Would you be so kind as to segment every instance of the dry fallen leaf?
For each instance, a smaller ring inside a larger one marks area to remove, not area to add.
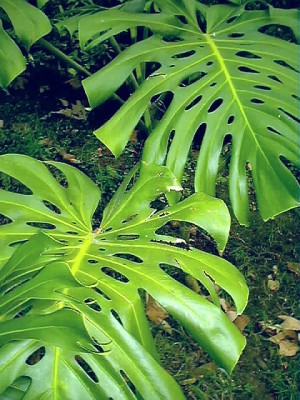
[[[65,151],[61,149],[58,151],[60,155],[64,160],[68,161],[73,164],[77,164],[81,163],[80,160],[77,160],[74,155],[70,154],[65,152]]]
[[[292,262],[287,262],[287,267],[289,271],[293,272],[296,276],[300,276],[300,263]]]
[[[234,323],[241,332],[243,332],[245,328],[249,323],[250,321],[250,317],[246,315],[238,315],[234,321]]]
[[[291,330],[292,331],[284,331],[280,332],[276,335],[270,338],[270,341],[279,345],[279,355],[290,357],[294,356],[299,351],[299,347],[297,341],[297,336],[296,332]]]
[[[69,102],[63,99],[60,99],[61,102],[63,106],[68,107],[66,106],[70,106],[70,108],[66,108],[58,111],[52,111],[51,114],[58,114],[78,120],[86,120],[87,116],[86,108],[83,105],[78,99],[75,104],[69,104]]]
[[[283,330],[287,330],[300,331],[300,321],[293,317],[282,315],[280,315],[277,317],[284,321],[281,325],[281,327]]]
[[[149,295],[147,293],[146,298],[146,314],[150,320],[151,321],[157,326],[159,326],[166,332],[171,335],[172,333],[172,329],[171,327],[165,320],[169,315],[163,307],[158,303]]]
[[[272,291],[278,291],[280,287],[280,282],[278,280],[274,280],[271,278],[269,278],[268,281],[268,288]]]

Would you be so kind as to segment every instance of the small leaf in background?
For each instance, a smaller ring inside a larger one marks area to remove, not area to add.
[[[152,322],[157,326],[161,327],[164,331],[171,335],[172,335],[172,329],[170,325],[164,320],[169,317],[169,315],[161,305],[157,302],[149,295],[147,293],[146,300],[146,314],[150,320]]]
[[[278,291],[280,287],[280,282],[278,280],[274,280],[271,274],[270,276],[269,274],[268,279],[267,285],[270,290],[276,292],[274,291]]]
[[[81,162],[81,161],[76,159],[74,155],[68,153],[61,149],[58,152],[61,157],[62,157],[64,161],[65,160],[73,164],[80,164]]]
[[[300,276],[300,263],[294,262],[287,262],[287,267],[289,271],[293,272],[296,276]]]
[[[0,120],[0,128],[1,130],[4,126],[4,121],[2,120]]]
[[[281,319],[284,321],[281,325],[281,328],[285,330],[289,330],[300,331],[300,321],[295,318],[283,315],[281,315],[277,317]]]
[[[40,138],[39,143],[41,146],[50,147],[52,146],[52,140],[50,138],[46,137],[41,139]]]
[[[71,79],[66,81],[65,83],[69,85],[74,89],[79,89],[82,85],[80,80],[76,77],[75,78],[71,78]]]
[[[134,143],[138,142],[138,137],[139,131],[137,130],[133,130],[132,134],[129,140],[130,142],[134,142]]]
[[[270,341],[279,345],[279,355],[284,356],[290,357],[295,356],[298,351],[299,351],[299,347],[297,341],[297,334],[295,331],[291,330],[285,330],[287,331],[282,331],[270,338]]]
[[[221,298],[220,299],[220,304],[223,310],[231,321],[235,324],[240,331],[241,332],[243,332],[245,328],[248,324],[250,322],[250,318],[246,315],[238,315],[237,313],[225,299]]]
[[[63,106],[68,107],[69,105],[69,108],[62,109],[58,111],[52,111],[51,114],[60,114],[65,116],[71,118],[78,120],[86,120],[87,116],[87,113],[85,108],[82,103],[78,100],[77,99],[75,104],[69,102],[63,99],[60,99],[61,102]]]
[[[250,317],[246,315],[239,315],[234,321],[234,323],[241,332],[243,332],[245,328],[249,323],[250,321]]]

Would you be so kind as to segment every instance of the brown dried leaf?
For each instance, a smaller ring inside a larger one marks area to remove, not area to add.
[[[281,328],[284,330],[300,331],[300,321],[295,318],[288,316],[283,315],[279,315],[278,318],[282,319],[284,322],[281,324]]]
[[[0,120],[0,128],[1,130],[4,126],[4,120]]]
[[[234,323],[238,328],[241,332],[243,332],[245,328],[249,323],[250,321],[250,317],[246,315],[238,315],[234,321]]]
[[[171,335],[172,333],[172,329],[171,327],[165,320],[169,315],[164,308],[149,295],[147,293],[146,300],[146,314],[150,320],[151,321],[157,326],[159,326],[165,331]]]
[[[67,161],[73,164],[77,164],[81,163],[80,160],[77,160],[74,155],[67,153],[63,150],[59,150],[59,153],[62,158]]]
[[[287,262],[287,267],[289,271],[293,272],[296,276],[300,276],[300,263],[292,262]]]
[[[86,114],[86,110],[82,103],[78,100],[77,99],[75,104],[71,104],[71,108],[67,108],[57,111],[50,112],[53,114],[59,114],[78,120],[86,120],[87,116]],[[69,105],[68,101],[61,99],[60,100],[64,106],[68,106]]]
[[[280,287],[280,282],[278,280],[268,279],[268,288],[272,291],[278,291]]]

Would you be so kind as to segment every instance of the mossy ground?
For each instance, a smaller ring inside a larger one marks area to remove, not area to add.
[[[287,262],[299,262],[299,213],[294,210],[289,211],[273,220],[264,223],[253,206],[250,228],[243,227],[233,218],[231,233],[224,257],[236,265],[245,276],[250,289],[249,304],[244,313],[251,319],[244,331],[247,341],[247,346],[233,374],[229,376],[222,370],[215,367],[201,349],[183,329],[171,320],[172,332],[171,336],[158,327],[153,327],[153,332],[163,365],[181,385],[188,399],[239,399],[265,399],[294,400],[298,398],[298,374],[299,364],[296,356],[288,357],[279,355],[277,345],[269,340],[273,333],[271,328],[283,321],[277,318],[281,315],[299,317],[298,300],[298,275],[289,269]],[[3,122],[3,126],[0,130],[0,154],[13,153],[22,153],[41,159],[53,159],[62,161],[66,154],[72,154],[76,161],[75,165],[88,175],[102,189],[102,206],[95,219],[100,219],[102,210],[116,189],[122,178],[139,157],[141,145],[138,141],[131,142],[121,157],[117,161],[93,135],[89,119],[80,121],[50,113],[61,108],[61,104],[49,94],[33,93],[29,91],[20,90],[11,95],[0,93],[0,118]],[[199,234],[193,238],[197,247],[211,251],[216,251],[212,242],[205,235]],[[218,194],[228,203],[225,172],[218,185]],[[271,290],[268,285],[269,274],[279,283],[278,290]],[[187,170],[186,183],[189,187],[189,174]]]

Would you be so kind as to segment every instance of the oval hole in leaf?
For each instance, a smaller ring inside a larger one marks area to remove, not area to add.
[[[268,78],[272,80],[282,84],[282,82],[277,76],[273,75],[268,75]]]
[[[210,106],[207,112],[210,113],[211,113],[215,111],[222,105],[223,101],[223,99],[221,98],[217,98],[219,99],[214,100],[212,104]]]
[[[240,38],[246,35],[244,33],[234,32],[236,33],[232,33],[228,35],[228,37],[233,38]]]
[[[138,235],[128,234],[124,234],[122,235],[118,235],[117,238],[119,240],[134,240],[139,239],[140,236]]]
[[[267,91],[265,90],[270,90],[272,89],[268,86],[262,85],[254,85],[254,88],[258,88],[256,89]]]
[[[74,231],[66,231],[67,235],[68,234],[77,236],[78,234],[78,232]]]
[[[98,352],[100,353],[104,353],[105,351],[98,341],[93,337],[92,336],[93,344],[93,345]]]
[[[96,300],[92,298],[88,298],[84,300],[85,304],[90,308],[97,312],[100,312],[101,310],[101,308]]]
[[[90,366],[81,356],[77,355],[75,356],[75,360],[77,363],[90,378],[96,383],[100,382],[99,381],[97,376]]]
[[[197,150],[199,150],[204,136],[207,128],[207,124],[204,122],[202,123],[201,123],[196,132],[193,139],[193,148]]]
[[[229,24],[236,20],[238,17],[239,16],[232,16],[234,17],[230,17],[226,22]]]
[[[93,264],[98,264],[99,262],[99,261],[94,259],[90,259],[89,258],[88,263]]]
[[[134,385],[127,375],[125,373],[123,370],[120,370],[120,373],[124,381],[131,391],[135,394],[136,394],[136,390]],[[139,398],[141,398],[141,396],[136,397]]]
[[[254,59],[261,59],[261,57],[251,52],[247,51],[239,51],[234,54],[240,57]]]
[[[102,291],[97,287],[93,288],[93,290],[98,294],[105,299],[110,301],[112,299],[108,296]]]
[[[108,267],[102,267],[101,270],[103,273],[112,278],[123,283],[128,283],[129,281],[129,279],[124,275]]]
[[[13,222],[11,219],[3,214],[0,213],[0,225],[6,225]]]
[[[206,20],[205,18],[199,10],[197,10],[196,13],[197,22],[199,27],[203,33],[206,33],[207,29],[207,25]]]
[[[123,326],[123,323],[118,313],[113,309],[111,311],[112,316]]]
[[[238,69],[242,72],[248,73],[252,73],[259,74],[260,72],[251,68],[244,66],[239,66]]]
[[[300,71],[296,69],[292,66],[283,60],[274,60],[274,64],[275,63],[282,66],[294,71],[298,73],[300,72]]]
[[[131,254],[123,253],[114,253],[116,254],[112,254],[116,257],[122,258],[126,260],[132,261],[138,263],[143,263],[143,260],[136,256]]]
[[[300,101],[300,96],[298,96],[294,94],[292,94],[292,98],[296,99],[296,100]]]
[[[215,87],[217,84],[217,82],[214,82],[209,85],[211,87]]]
[[[272,127],[268,126],[267,128],[270,132],[281,135],[281,133]]]
[[[46,207],[52,211],[57,214],[61,214],[61,210],[58,207],[46,200],[41,201],[43,202]],[[76,222],[73,222],[73,224],[76,224]]]
[[[200,71],[202,72],[197,72],[192,74],[188,77],[183,79],[179,84],[180,87],[186,87],[191,85],[202,78],[207,75],[207,73]]]
[[[27,195],[32,195],[33,193],[30,189],[18,180],[5,173],[1,171],[0,172],[0,178],[1,188],[8,190],[13,193],[15,193]]]
[[[168,37],[164,37],[161,39],[165,42],[176,42],[183,41],[184,39],[180,37],[176,36],[170,36]]]
[[[281,111],[287,116],[291,119],[298,123],[300,123],[300,121],[297,117],[285,110],[280,107],[277,109]]]
[[[29,240],[18,240],[20,241],[16,241],[9,244],[10,247],[14,247],[27,242]]]
[[[202,98],[202,95],[200,95],[198,96],[188,104],[185,108],[186,111],[191,109],[192,108],[200,102]]]
[[[229,125],[233,123],[235,118],[235,117],[236,116],[233,115],[229,116],[229,117],[227,121],[228,126]]]
[[[175,16],[178,20],[184,24],[188,24],[188,22],[187,18],[183,15],[175,15]]]
[[[26,222],[26,226],[27,225],[41,229],[49,229],[51,230],[56,229],[56,226],[52,224],[39,222]]]
[[[208,61],[206,65],[209,66],[213,65],[213,61]]]
[[[45,356],[46,352],[46,350],[44,346],[42,346],[35,351],[27,358],[25,362],[26,364],[31,366],[36,364],[40,361],[41,361],[44,356]]]
[[[28,314],[33,307],[32,305],[26,307],[25,308],[17,313],[14,318],[16,319],[19,318],[23,317]],[[27,281],[22,282],[22,284],[27,282],[28,281],[30,280],[25,280]]]
[[[176,59],[182,58],[186,58],[191,56],[195,54],[197,52],[194,50],[189,50],[191,51],[186,51],[172,56],[171,58]]]
[[[251,101],[252,103],[257,104],[263,104],[266,103],[262,100],[257,98],[252,98]]]
[[[132,215],[131,215],[122,221],[122,223],[126,223],[133,220],[134,219],[138,216],[138,214],[134,214]]]

